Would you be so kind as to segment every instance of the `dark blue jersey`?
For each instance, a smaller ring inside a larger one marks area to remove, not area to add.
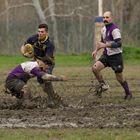
[[[36,35],[34,35],[28,38],[26,42],[25,43],[25,44],[29,43],[33,45],[34,49],[34,52],[35,56],[42,57],[48,56],[52,58],[54,61],[54,50],[55,48],[53,43],[49,38],[49,36],[44,42],[40,42],[38,38],[38,37],[37,33]]]

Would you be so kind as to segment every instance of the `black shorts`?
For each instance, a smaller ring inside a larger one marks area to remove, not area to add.
[[[22,98],[22,94],[21,91],[23,87],[26,83],[20,79],[19,79],[16,77],[8,77],[6,80],[5,84],[5,88],[9,90],[12,95],[12,96],[16,96],[18,98]]]
[[[123,64],[123,60],[122,53],[118,53],[120,54],[111,55],[111,56],[106,55],[102,55],[99,59],[100,63],[101,61],[105,67],[111,67],[114,71],[116,73],[121,73],[122,72],[124,67]]]

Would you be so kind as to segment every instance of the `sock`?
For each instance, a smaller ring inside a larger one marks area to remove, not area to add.
[[[122,83],[121,84],[125,91],[126,95],[130,95],[131,93],[129,89],[128,83],[125,81]]]

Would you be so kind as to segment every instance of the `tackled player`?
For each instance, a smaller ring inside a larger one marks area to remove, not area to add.
[[[63,76],[59,76],[59,77],[49,74],[45,72],[52,63],[49,59],[47,59],[41,60],[37,58],[36,61],[34,60],[24,62],[20,64],[11,71],[8,75],[5,82],[5,86],[7,93],[9,93],[13,96],[14,96],[22,101],[22,105],[23,104],[29,100],[30,100],[31,96],[31,92],[29,87],[27,83],[30,78],[35,77],[42,78],[44,82],[44,83],[50,81],[63,81],[67,79]],[[58,102],[58,98],[58,97],[54,95],[52,98],[53,98],[53,100],[52,104],[49,104],[48,107],[55,107],[56,104],[55,104],[57,101],[57,105],[58,105],[58,103],[63,103],[62,102],[60,97],[59,99],[60,102]],[[56,102],[55,102],[55,98],[56,98]]]

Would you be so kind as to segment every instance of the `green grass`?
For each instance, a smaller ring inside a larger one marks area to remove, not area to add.
[[[139,130],[123,129],[99,129],[81,128],[68,128],[64,129],[60,128],[62,129],[0,129],[0,139],[3,140],[139,140],[140,138],[140,132],[137,131]]]
[[[91,52],[90,54],[84,54],[78,55],[74,54],[70,55],[66,54],[67,55],[58,55],[58,53],[55,57],[56,62],[56,66],[90,66],[94,61],[91,56]],[[123,47],[124,53],[123,52],[124,60],[125,64],[132,65],[139,65],[140,59],[140,48],[131,47],[127,46],[125,46]],[[22,56],[6,56],[2,55],[1,57],[0,55],[0,65],[5,68],[8,66],[8,67],[12,67],[24,61],[29,60],[29,59]]]
[[[92,61],[92,57],[88,54],[85,54],[81,55],[56,55],[56,65],[61,66],[86,66],[91,64],[93,60]]]
[[[56,55],[55,58],[56,66],[87,66],[91,64],[92,63],[92,59],[90,55]],[[3,68],[12,67],[22,62],[29,60],[29,59],[22,56],[0,56],[0,64]]]
[[[3,55],[1,56],[0,57],[0,64],[1,68],[5,69],[6,68],[12,67],[20,63],[28,60],[28,59],[22,56],[10,56],[4,55],[6,56]]]
[[[124,54],[124,58],[128,60],[130,59],[135,60],[140,60],[140,48],[133,47],[127,46],[128,47],[125,46],[123,50]]]

